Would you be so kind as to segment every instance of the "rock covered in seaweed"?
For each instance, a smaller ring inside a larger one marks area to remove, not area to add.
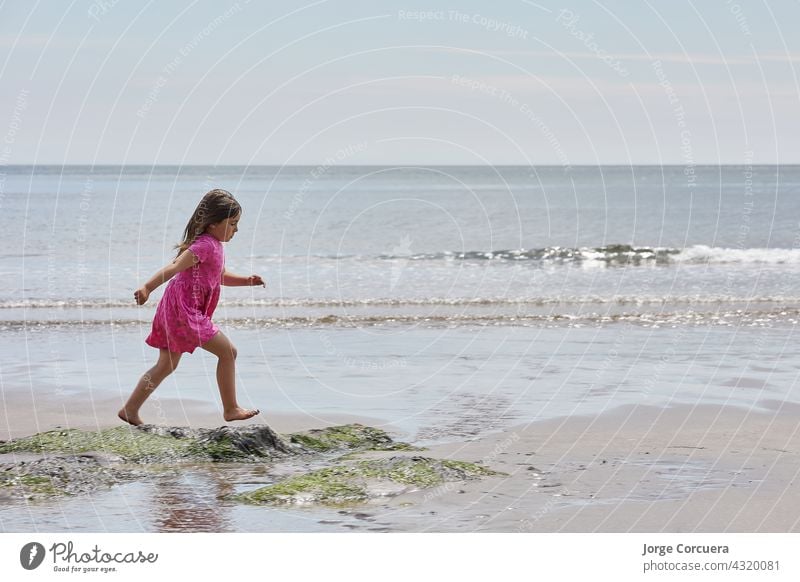
[[[75,429],[59,429],[12,440],[0,445],[0,454],[9,453],[40,453],[70,455],[78,455],[90,452],[96,452],[117,455],[121,461],[144,462],[170,461],[190,456],[189,446],[193,441],[189,439],[150,433],[140,427],[130,427],[126,426],[96,431],[83,431]]]
[[[143,425],[138,427],[122,426],[96,431],[59,429],[0,443],[0,497],[23,498],[29,499],[61,494],[78,494],[138,478],[163,465],[174,466],[181,463],[218,462],[255,463],[274,462],[288,457],[314,455],[324,452],[371,450],[387,450],[410,447],[404,443],[396,443],[382,430],[361,425],[344,425],[281,436],[266,425],[227,426],[211,429]]]
[[[388,458],[364,460],[325,468],[291,477],[280,482],[245,493],[232,496],[234,500],[254,504],[278,505],[285,504],[314,504],[339,505],[364,502],[370,499],[433,487],[447,482],[470,480],[501,474],[473,463],[416,456],[393,456]]]
[[[479,478],[497,473],[476,464],[416,456],[394,456],[365,459],[356,457],[368,451],[383,451],[371,455],[393,455],[394,451],[417,450],[406,443],[395,442],[383,430],[358,424],[352,424],[312,430],[281,436],[265,425],[200,429],[183,427],[127,426],[97,431],[57,430],[0,443],[0,497],[33,499],[62,494],[85,494],[97,489],[138,479],[152,478],[165,470],[180,470],[181,463],[212,463],[225,462],[274,464],[297,457],[302,464],[327,465],[323,468],[283,478],[280,482],[243,494],[232,496],[233,501],[260,504],[310,503],[341,504],[364,502],[372,498],[435,486],[445,482]]]
[[[181,427],[161,427],[150,425],[142,425],[139,429],[151,434],[191,440],[185,451],[190,458],[199,460],[208,459],[215,461],[249,461],[263,459],[271,459],[299,453],[299,450],[266,425],[250,425],[235,428],[227,426],[211,429],[189,429]]]
[[[44,432],[0,444],[0,454],[19,452],[75,454],[100,452],[118,455],[123,461],[134,462],[213,461],[242,462],[274,459],[292,455],[343,450],[393,450],[410,448],[407,444],[394,442],[385,431],[357,424],[330,427],[281,436],[266,425],[227,426],[211,429],[197,429],[185,427],[161,427],[152,425],[124,426],[96,431],[83,431],[75,429],[66,429]]]
[[[410,450],[414,449],[408,443],[394,442],[384,430],[355,423],[319,429],[314,429],[289,435],[290,441],[295,444],[310,452],[324,452],[348,450],[373,450],[378,451],[401,450]]]
[[[34,499],[61,494],[73,495],[86,493],[102,486],[110,486],[142,477],[144,472],[131,468],[117,465],[120,459],[101,454],[87,454],[60,456],[47,456],[9,463],[0,462],[0,497]]]

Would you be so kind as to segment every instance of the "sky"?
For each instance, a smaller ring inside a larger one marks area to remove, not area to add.
[[[0,165],[27,164],[475,164],[572,165],[595,164],[764,164],[800,162],[800,39],[793,29],[800,20],[800,3],[793,0],[556,2],[518,0],[441,2],[372,0],[147,2],[127,0],[14,1],[0,3]]]

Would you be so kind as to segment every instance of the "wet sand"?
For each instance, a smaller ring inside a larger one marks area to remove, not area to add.
[[[800,408],[794,403],[764,402],[773,412],[754,412],[738,408],[712,405],[673,407],[626,406],[600,415],[549,420],[520,427],[474,441],[432,447],[429,454],[467,460],[482,460],[491,468],[508,473],[508,477],[498,477],[428,492],[419,492],[394,498],[388,505],[400,511],[392,515],[393,529],[416,531],[595,532],[800,532],[800,504],[798,493],[800,434],[798,419]]]
[[[124,424],[117,417],[117,413],[128,395],[116,397],[107,395],[86,399],[57,394],[52,391],[38,394],[16,390],[0,394],[0,440],[8,440],[59,428],[90,430],[99,430]],[[286,433],[327,426],[357,422],[374,426],[386,422],[381,420],[362,416],[331,413],[316,415],[309,413],[274,413],[262,407],[262,413],[250,420],[227,423],[222,419],[222,406],[198,400],[153,397],[142,407],[141,416],[144,422],[166,426],[187,426],[195,428],[212,428],[225,425],[238,426],[250,424],[267,424],[279,433]]]
[[[762,411],[710,404],[664,408],[653,406],[623,406],[598,415],[559,418],[522,425],[469,440],[431,446],[422,453],[404,453],[477,462],[507,475],[417,491],[338,511],[327,508],[219,508],[213,513],[227,516],[217,531],[393,531],[576,532],[800,532],[799,454],[800,450],[800,405],[762,400]],[[2,440],[60,427],[91,429],[115,426],[114,415],[121,401],[117,398],[97,399],[87,415],[85,404],[65,398],[37,399],[31,421],[32,396],[18,393],[4,395],[0,416],[7,421],[0,432]],[[212,427],[222,425],[220,411],[209,403],[163,399],[144,418],[162,424]],[[342,415],[296,415],[263,415],[249,422],[266,422],[280,433],[348,422],[382,424],[372,419]],[[204,531],[217,529],[216,523],[199,528]]]

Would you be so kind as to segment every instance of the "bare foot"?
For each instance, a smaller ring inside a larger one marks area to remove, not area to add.
[[[137,426],[142,425],[143,422],[137,414],[133,415],[129,415],[123,407],[118,413],[118,417],[122,420],[132,425]]]
[[[237,407],[237,408],[224,412],[224,420],[227,422],[238,420],[245,420],[251,418],[261,412],[257,409],[253,410],[249,410]]]

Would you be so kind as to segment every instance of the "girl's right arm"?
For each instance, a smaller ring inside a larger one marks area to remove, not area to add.
[[[170,280],[174,275],[191,267],[197,262],[196,256],[188,249],[182,252],[174,261],[160,270],[149,280],[141,287],[135,291],[134,296],[138,305],[142,305],[147,301],[149,294],[162,284]]]

